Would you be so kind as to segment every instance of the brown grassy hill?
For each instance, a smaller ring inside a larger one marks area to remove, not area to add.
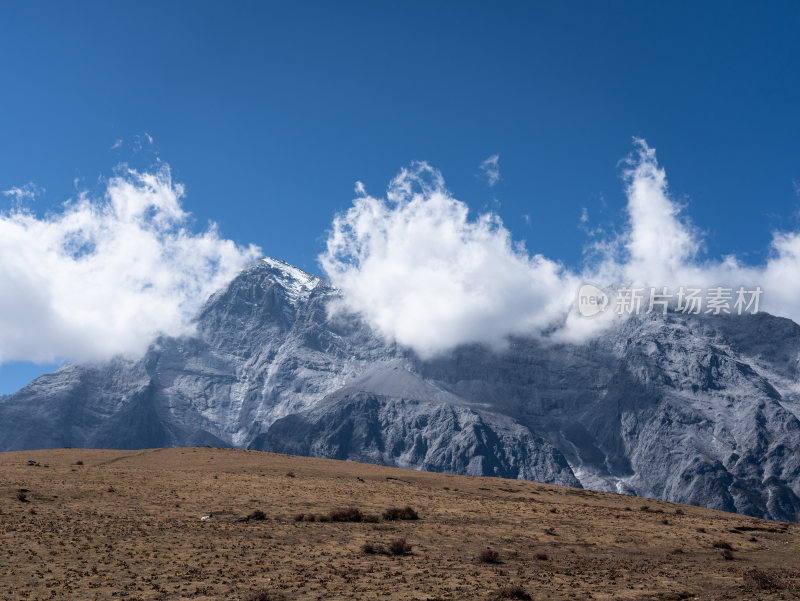
[[[0,600],[189,599],[428,599],[483,600],[504,598],[569,599],[800,599],[800,526],[662,502],[526,482],[425,473],[369,465],[229,449],[181,448],[138,451],[56,450],[0,453]],[[419,514],[419,520],[387,520],[381,517],[386,509],[410,506]],[[236,520],[262,510],[266,519]],[[331,518],[361,518],[361,522],[327,521]],[[352,507],[361,511],[337,515],[334,511]],[[411,547],[406,555],[398,538]]]

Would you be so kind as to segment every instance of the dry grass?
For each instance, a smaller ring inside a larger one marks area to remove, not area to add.
[[[646,511],[630,511],[632,498],[517,481],[414,472],[346,462],[299,458],[256,452],[203,448],[136,451],[59,450],[0,454],[0,601],[95,600],[118,598],[124,601],[190,599],[199,601],[346,600],[490,600],[495,598],[574,599],[645,601],[651,599],[790,599],[797,598],[800,527],[650,500]],[[364,519],[408,506],[423,519]],[[489,541],[503,564],[475,562]],[[735,547],[735,561],[724,561],[716,541]],[[346,516],[362,520],[333,521],[333,514]],[[15,497],[24,488],[27,504]],[[670,526],[661,523],[668,512]]]

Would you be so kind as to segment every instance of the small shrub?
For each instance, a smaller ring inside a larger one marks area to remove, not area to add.
[[[500,599],[513,599],[527,601],[533,599],[521,585],[514,585],[512,586],[505,587],[499,591],[497,597]]]
[[[487,548],[479,553],[478,558],[479,562],[484,563],[493,564],[497,564],[501,563],[500,556],[498,552],[490,548]]]
[[[362,545],[361,550],[363,554],[371,555],[378,554],[387,554],[387,550],[381,545],[367,542]]]
[[[374,514],[364,514],[362,520],[363,522],[368,523],[376,523],[380,521],[380,517],[378,515]]]
[[[731,550],[727,549],[723,549],[721,553],[722,558],[729,561],[734,559],[734,556]]]
[[[308,513],[310,514],[305,514],[302,519],[307,522],[314,522],[318,519],[317,518],[314,514]],[[323,520],[324,519],[320,519],[320,521],[327,521],[327,519]]]
[[[540,552],[535,555],[535,559],[539,560],[540,561],[547,561],[549,558],[547,554],[543,552]]]
[[[418,520],[419,516],[415,510],[409,506],[402,508],[392,508],[386,509],[383,513],[383,519],[388,521],[401,520]]]
[[[403,555],[407,555],[411,553],[412,547],[406,540],[405,538],[400,538],[394,540],[389,543],[388,549],[391,554],[397,556]]]
[[[258,521],[266,520],[266,515],[263,511],[259,510],[255,510],[247,516],[248,521],[249,520],[253,520]]]
[[[244,601],[285,601],[286,598],[282,594],[265,590],[260,590],[253,592],[244,598]]]
[[[662,520],[662,524],[666,525],[670,525],[670,523],[668,519],[667,518],[663,518]]]
[[[84,464],[83,460],[77,460],[74,465],[79,466],[85,465]]]
[[[775,576],[763,570],[753,568],[744,572],[743,578],[745,585],[750,588],[764,590],[775,590],[781,588],[781,584]]]
[[[25,492],[18,492],[16,496],[17,500],[24,503],[30,502],[29,501]]]
[[[290,471],[286,473],[286,477],[293,478],[295,477],[295,473],[291,471]]]
[[[684,515],[684,512],[681,508],[677,508],[674,513],[677,515]]]
[[[699,527],[696,529],[698,533],[706,533],[706,529],[702,527]]]
[[[715,548],[732,551],[733,549],[732,545],[731,544],[727,542],[722,540],[718,540],[713,543],[713,548]]]
[[[295,514],[294,519],[295,522],[303,521],[305,517],[305,514],[301,513],[297,513],[299,514]]]
[[[359,509],[352,507],[333,511],[328,514],[328,521],[335,522],[363,522],[363,514]]]
[[[554,514],[558,513],[558,512],[557,508],[553,507],[549,509],[550,513],[554,513]]]
[[[650,509],[649,505],[644,505],[640,507],[640,511],[646,512],[650,511]]]

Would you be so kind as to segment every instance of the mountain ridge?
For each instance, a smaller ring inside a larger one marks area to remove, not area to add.
[[[636,317],[584,344],[554,344],[523,336],[513,337],[504,351],[466,344],[445,356],[425,359],[376,335],[358,316],[329,310],[340,294],[328,281],[268,257],[251,263],[225,288],[211,296],[195,317],[196,333],[180,338],[158,337],[141,360],[117,358],[105,363],[65,366],[0,401],[0,450],[54,447],[135,448],[208,444],[348,459],[426,470],[535,480],[664,499],[782,520],[797,520],[800,507],[800,325],[766,314],[721,317],[672,314]]]

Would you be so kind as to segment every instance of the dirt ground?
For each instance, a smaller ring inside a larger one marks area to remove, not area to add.
[[[244,600],[263,590],[262,599],[420,599],[486,600],[500,598],[568,599],[800,599],[800,525],[772,522],[666,502],[518,481],[427,473],[360,464],[218,448],[180,448],[138,451],[58,450],[0,453],[0,601],[128,599]],[[367,516],[380,516],[387,508],[407,506],[419,513],[419,520],[340,522],[295,520],[298,513],[324,516],[334,510],[355,506]],[[379,553],[403,537],[412,548],[409,555]],[[497,553],[499,564],[480,560],[487,548]],[[260,509],[267,519],[237,521]],[[364,543],[373,543],[378,553],[364,553]]]

